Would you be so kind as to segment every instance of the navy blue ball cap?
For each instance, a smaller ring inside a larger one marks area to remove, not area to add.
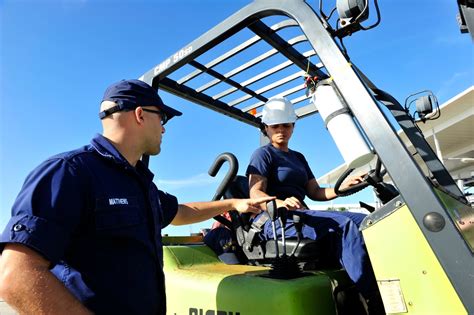
[[[125,110],[133,110],[139,106],[145,107],[146,106],[155,106],[164,112],[169,119],[175,116],[182,116],[181,112],[165,105],[155,89],[143,81],[135,79],[128,80],[122,80],[111,85],[105,91],[102,101],[110,101],[114,102],[118,105],[99,113],[99,117],[102,119],[115,112]]]
[[[228,229],[224,227],[217,227],[219,228],[212,229],[206,234],[203,241],[208,246],[213,250],[220,260],[226,264],[230,265],[239,264],[239,260],[236,254],[236,250],[233,245],[232,240],[232,232]]]

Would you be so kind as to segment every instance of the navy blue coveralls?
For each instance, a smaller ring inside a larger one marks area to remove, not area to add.
[[[12,208],[12,216],[0,238],[1,249],[7,243],[19,243],[35,250],[51,262],[51,271],[79,301],[96,314],[165,314],[166,304],[163,268],[161,229],[168,225],[176,215],[178,204],[176,197],[158,190],[152,181],[153,175],[140,161],[134,168],[102,135],[97,135],[90,144],[79,149],[52,157],[44,162],[28,176]]]
[[[327,254],[338,260],[345,269],[364,297],[368,298],[374,294],[377,290],[375,279],[362,235],[358,228],[365,216],[364,214],[341,211],[329,211],[297,210],[304,216],[302,233],[304,238],[319,240],[324,238],[331,241],[333,250]],[[267,194],[282,200],[292,196],[303,202],[306,194],[306,183],[311,179],[315,178],[304,156],[299,152],[291,150],[284,152],[269,144],[257,149],[252,156],[246,174],[256,174],[267,178]],[[297,234],[293,221],[289,219],[285,228],[285,236],[289,238],[296,238]],[[270,220],[268,220],[263,227],[262,236],[265,240],[273,239],[273,233]],[[281,235],[281,229],[277,229],[277,234]]]

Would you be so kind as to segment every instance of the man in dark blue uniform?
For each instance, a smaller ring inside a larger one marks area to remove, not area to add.
[[[0,248],[3,252],[0,261],[0,296],[20,313],[37,314],[166,314],[161,230],[169,224],[179,225],[203,221],[223,212],[233,209],[243,212],[260,212],[259,204],[274,198],[240,199],[179,204],[177,198],[158,189],[153,182],[153,175],[140,160],[143,155],[159,155],[165,122],[180,112],[165,105],[152,87],[140,80],[123,80],[112,85],[106,90],[99,115],[103,125],[103,134],[94,136],[90,144],[78,149],[51,157],[35,169],[27,178],[12,208],[12,216],[0,238]]]

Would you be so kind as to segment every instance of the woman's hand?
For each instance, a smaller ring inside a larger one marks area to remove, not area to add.
[[[291,210],[304,209],[305,207],[300,201],[300,200],[295,197],[289,197],[284,200],[278,200],[277,205],[279,207],[284,207],[289,210]]]
[[[351,187],[364,181],[364,178],[368,175],[366,174],[368,173],[360,175],[351,177],[342,185],[341,186],[340,190],[343,190],[347,188]]]

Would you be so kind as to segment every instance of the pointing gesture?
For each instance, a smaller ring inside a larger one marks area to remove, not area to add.
[[[260,204],[265,203],[269,201],[273,200],[277,197],[273,197],[265,196],[267,197],[263,197],[248,199],[234,199],[235,201],[234,205],[235,209],[236,210],[241,213],[249,213],[247,212],[255,213],[259,213],[262,211],[260,207]]]

